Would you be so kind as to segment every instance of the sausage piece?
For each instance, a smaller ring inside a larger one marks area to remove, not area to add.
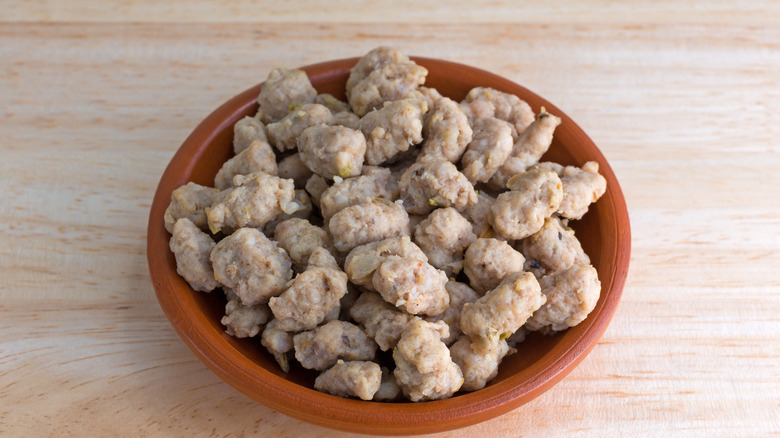
[[[370,51],[363,56],[350,71],[346,86],[346,91],[348,98],[353,88],[364,79],[373,71],[386,64],[393,62],[410,62],[409,58],[405,54],[394,48],[386,46],[380,46]]]
[[[341,126],[328,126],[320,125],[306,128],[298,138],[297,143],[301,161],[313,172],[327,179],[332,179],[335,175],[344,178],[360,175],[366,151],[366,141],[361,132]]]
[[[263,304],[252,306],[244,306],[239,299],[235,299],[228,301],[225,310],[225,316],[222,317],[221,322],[226,328],[226,333],[232,336],[239,338],[254,337],[259,333],[263,325],[269,320],[271,313],[267,305]]]
[[[297,276],[287,290],[269,300],[269,306],[275,317],[279,322],[279,328],[288,331],[312,330],[325,320],[334,311],[337,318],[340,300],[347,292],[347,275],[339,269],[332,267],[336,261],[328,262],[329,267],[316,266],[312,265],[310,256],[310,263],[306,270]]]
[[[494,289],[474,302],[465,304],[461,313],[460,323],[462,332],[470,337],[474,351],[478,353],[485,353],[501,339],[506,339],[526,323],[533,313],[539,309],[546,301],[546,296],[542,294],[540,286],[533,274],[526,272],[518,272],[510,275]]]
[[[214,278],[214,272],[209,259],[212,250],[216,244],[210,236],[202,231],[187,218],[183,218],[176,221],[169,244],[170,248],[174,255],[176,260],[177,271],[194,290],[206,292],[210,292],[220,285]]]
[[[271,123],[266,126],[267,135],[270,143],[274,145],[278,150],[283,152],[297,148],[297,139],[306,128],[319,125],[330,125],[334,123],[335,119],[333,113],[326,107],[319,104],[313,103],[299,106],[294,106],[286,116],[277,122]]]
[[[470,282],[470,286],[476,290],[481,295],[497,286],[504,278],[510,274],[523,271],[524,258],[522,254],[510,246],[507,242],[492,238],[478,238],[467,249],[464,256],[464,271]]]
[[[464,175],[458,171],[455,165],[448,161],[440,158],[423,158],[423,160],[411,165],[403,174],[399,183],[401,195],[405,209],[412,214],[427,214],[437,207],[452,207],[460,211],[476,203],[477,195],[472,185]]]
[[[425,140],[422,150],[424,155],[438,156],[454,163],[458,161],[472,139],[473,132],[466,116],[460,109],[457,103],[447,97],[442,97],[434,101],[430,112],[426,115],[423,127],[423,136]]]
[[[293,338],[296,358],[304,368],[319,370],[328,369],[336,363],[338,359],[349,360],[373,360],[375,355],[376,343],[364,333],[360,327],[345,321],[331,321],[315,329],[297,334]]]
[[[547,299],[545,304],[535,312],[525,325],[528,330],[547,333],[565,330],[581,323],[594,308],[600,296],[601,286],[596,269],[591,265],[576,264],[565,270],[556,272],[541,278],[539,282],[543,293]]]
[[[443,313],[449,304],[449,296],[446,290],[447,277],[445,273],[424,262],[413,259],[390,256],[378,267],[373,276],[373,286],[386,301],[412,314],[437,315]]]
[[[242,227],[261,227],[282,213],[293,213],[299,209],[300,205],[294,202],[295,193],[293,181],[283,179],[261,172],[257,172],[247,175],[236,175],[233,181],[235,186],[219,193],[215,198],[211,206],[206,209],[208,225],[213,234],[223,229],[233,230]]]
[[[460,388],[463,382],[463,376],[461,370],[452,360],[448,348],[440,339],[448,336],[448,328],[444,322],[433,323],[418,319],[409,324],[404,330],[396,348],[393,352],[393,357],[396,364],[394,375],[405,396],[413,402],[448,398]]]
[[[422,142],[422,112],[418,103],[410,99],[404,99],[385,104],[385,106],[370,112],[361,118],[359,125],[361,131],[365,137],[367,146],[365,159],[368,165],[379,165],[401,153],[406,151],[413,145]]]
[[[471,183],[488,182],[509,156],[513,145],[510,126],[506,121],[491,117],[478,120],[474,125],[474,132],[473,137],[462,157],[462,172]]]
[[[290,107],[314,102],[317,92],[312,85],[304,71],[296,69],[286,69],[278,68],[272,70],[263,84],[257,100],[260,106],[259,110],[262,122],[267,124],[279,121],[290,112]]]
[[[428,70],[410,61],[408,62],[393,62],[385,64],[372,71],[349,91],[349,105],[358,116],[363,117],[372,110],[382,107],[385,102],[396,101],[411,96],[418,86],[424,83]]]
[[[363,400],[371,400],[379,388],[381,381],[381,369],[379,365],[373,362],[367,361],[350,361],[346,362],[339,360],[333,367],[320,374],[315,380],[314,386],[316,390],[343,397],[357,397]]]
[[[443,271],[449,276],[459,273],[463,266],[463,252],[476,238],[471,225],[458,211],[450,207],[435,210],[416,227],[414,235],[415,242],[426,254],[430,264]]]
[[[525,131],[534,119],[534,114],[530,106],[524,101],[514,95],[506,93],[491,88],[477,87],[469,91],[463,103],[464,111],[469,116],[469,120],[472,125],[479,119],[490,117],[494,117],[508,122],[512,125],[514,133],[513,137]]]
[[[538,162],[541,157],[550,147],[556,127],[561,124],[561,119],[548,113],[543,107],[536,119],[516,140],[509,156],[495,173],[490,181],[490,186],[497,190],[505,189],[509,178],[526,170]]]
[[[392,201],[396,200],[399,195],[397,182],[389,169],[371,166],[363,166],[363,175],[338,181],[322,193],[320,201],[320,207],[323,219],[327,222],[333,215],[347,207],[363,203],[376,198],[382,198]]]
[[[427,262],[428,258],[422,250],[406,236],[402,236],[383,240],[370,243],[356,247],[347,255],[344,266],[345,270],[351,282],[370,290],[374,290],[372,282],[374,273],[379,266],[390,256],[398,256],[404,258],[409,258],[423,262]]]
[[[545,219],[544,224],[540,230],[523,240],[522,246],[525,257],[530,260],[537,260],[545,271],[557,271],[567,269],[576,263],[583,264],[590,264],[590,259],[582,248],[572,229],[563,226],[559,218],[554,216]]]
[[[382,351],[386,351],[395,347],[404,329],[407,325],[412,316],[399,310],[385,301],[380,295],[374,292],[364,292],[353,305],[349,312],[351,317],[357,322],[363,325],[368,336],[374,339],[377,344]]]
[[[398,237],[407,233],[409,220],[408,215],[401,205],[381,198],[375,198],[374,200],[345,208],[333,216],[328,224],[335,248],[339,251],[346,252],[358,246],[372,242],[386,239],[392,237]]]
[[[171,197],[171,201],[164,214],[164,223],[167,231],[173,233],[174,225],[178,219],[185,218],[189,219],[192,223],[200,229],[208,229],[208,222],[205,209],[212,204],[220,191],[217,189],[200,185],[193,182],[190,182],[185,185],[179,187],[172,192]]]
[[[466,391],[473,391],[481,389],[485,387],[486,383],[493,379],[498,374],[498,368],[503,358],[511,351],[505,340],[500,340],[481,353],[472,348],[472,340],[468,337],[462,337],[449,348],[454,362],[459,366],[463,374],[464,382],[460,389]]]
[[[500,194],[492,207],[492,211],[494,218],[493,225],[495,230],[499,235],[508,239],[522,239],[538,231],[544,225],[544,219],[551,216],[559,208],[563,195],[562,184],[560,179],[554,172],[539,168],[534,168],[526,172],[516,175],[509,180],[508,185],[511,190]]]
[[[242,151],[232,158],[225,162],[216,175],[214,182],[216,189],[224,190],[233,186],[233,178],[237,175],[245,175],[257,172],[264,172],[271,175],[277,175],[278,171],[275,154],[271,148],[267,143],[259,141],[253,141],[248,148]]]
[[[260,121],[258,117],[253,117],[247,116],[234,124],[234,132],[233,143],[234,153],[238,154],[246,149],[255,141],[259,141],[264,143],[268,143],[264,124]]]
[[[238,295],[243,305],[252,306],[267,302],[272,297],[278,295],[284,291],[286,284],[292,277],[291,261],[285,250],[279,247],[259,231],[253,228],[242,228],[217,243],[211,253],[210,258],[213,266],[215,277],[219,282],[232,289]]]

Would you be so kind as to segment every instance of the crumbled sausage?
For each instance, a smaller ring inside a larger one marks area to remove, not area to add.
[[[448,328],[444,322],[433,323],[418,319],[409,324],[404,330],[396,348],[393,352],[393,357],[396,364],[394,375],[405,396],[414,402],[420,401],[441,399],[449,397],[459,389],[463,382],[463,376],[459,367],[453,362],[448,348],[440,339],[448,336]]]
[[[508,122],[513,126],[514,136],[524,132],[534,119],[534,114],[531,108],[526,102],[511,94],[505,93],[491,88],[477,87],[469,92],[463,102],[466,114],[469,115],[470,121],[473,125],[476,120],[488,117],[494,117]]]
[[[381,107],[386,102],[396,101],[410,96],[411,92],[424,82],[428,72],[425,68],[412,62],[392,62],[383,65],[372,71],[351,89],[349,95],[349,103],[354,112],[361,117],[365,116],[370,111]]]
[[[475,121],[473,138],[462,158],[462,172],[472,183],[483,182],[488,182],[509,156],[513,145],[510,126],[506,121],[491,117]]]
[[[357,322],[363,325],[367,335],[374,339],[377,344],[382,351],[386,351],[395,347],[404,329],[413,316],[399,310],[385,301],[379,294],[372,292],[364,292],[353,305],[350,311],[350,316]]]
[[[267,305],[263,304],[252,306],[244,306],[239,299],[229,300],[226,306],[225,315],[220,321],[226,328],[226,333],[237,338],[255,337],[259,333],[261,328],[269,319],[270,315],[270,311]]]
[[[455,165],[450,162],[440,158],[428,158],[414,164],[407,169],[402,176],[399,185],[404,207],[410,214],[427,214],[437,207],[452,207],[460,211],[476,203],[477,195],[472,185],[464,175],[458,171]]]
[[[545,219],[544,224],[540,230],[523,240],[522,246],[525,257],[530,260],[537,260],[545,270],[556,271],[567,269],[576,263],[583,264],[589,264],[590,260],[583,250],[572,229],[562,225],[560,219],[554,216]]]
[[[374,362],[364,361],[350,361],[346,362],[339,360],[333,367],[320,374],[315,380],[314,386],[316,390],[343,397],[358,397],[364,400],[371,400],[379,388],[381,380],[381,369],[379,365]]]
[[[235,154],[239,154],[250,146],[253,142],[258,141],[265,143],[268,143],[264,125],[257,117],[247,116],[235,123],[234,128],[233,146]]]
[[[279,328],[289,331],[311,330],[324,321],[329,314],[335,310],[335,317],[337,317],[340,300],[347,292],[347,275],[339,269],[331,267],[314,266],[310,263],[306,270],[294,278],[288,289],[280,295],[269,300],[269,305],[275,317],[279,322]]]
[[[308,180],[313,174],[310,169],[307,168],[300,159],[300,155],[296,153],[281,160],[278,164],[278,175],[280,178],[293,180],[296,188],[300,189],[304,188]]]
[[[494,237],[495,234],[492,228],[493,217],[492,210],[492,206],[496,199],[481,190],[477,197],[477,202],[463,210],[463,216],[471,222],[473,231],[476,236],[481,238]]]
[[[515,142],[509,156],[493,176],[490,181],[491,187],[495,189],[504,189],[512,176],[523,172],[538,162],[541,157],[550,147],[556,127],[561,123],[561,119],[548,113],[543,107],[537,118],[519,137]]]
[[[296,358],[304,368],[319,370],[328,369],[336,363],[338,359],[349,360],[373,360],[376,352],[376,343],[364,333],[360,327],[345,321],[331,321],[315,329],[297,334],[293,338]]]
[[[259,104],[263,122],[267,124],[279,121],[289,113],[291,106],[305,104],[314,102],[317,92],[312,85],[304,71],[296,69],[284,69],[278,68],[271,71],[263,85],[257,100]]]
[[[547,298],[546,303],[534,313],[532,317],[526,322],[525,327],[532,331],[552,332],[565,330],[581,323],[594,308],[600,296],[601,286],[596,269],[589,265],[576,264],[566,270],[555,272],[539,279],[542,292]]]
[[[233,230],[242,227],[261,227],[282,213],[293,213],[300,208],[299,204],[293,202],[295,194],[293,181],[283,179],[261,172],[245,175],[238,175],[234,177],[234,187],[220,192],[215,198],[211,206],[206,209],[208,225],[213,234],[223,229]]]
[[[279,321],[273,318],[265,327],[261,335],[261,343],[273,356],[284,372],[289,372],[289,362],[287,353],[293,349],[294,343],[292,334],[279,328]]]
[[[272,175],[277,175],[278,170],[275,156],[271,148],[267,143],[259,141],[253,141],[249,147],[225,162],[215,177],[214,184],[217,189],[224,190],[233,186],[233,178],[237,175],[245,175],[257,172],[263,172]]]
[[[344,112],[349,112],[349,107],[347,103],[342,101],[338,99],[334,96],[330,94],[324,93],[325,94],[320,94],[315,97],[315,103],[322,105],[329,109],[333,114]]]
[[[400,153],[408,150],[413,145],[422,142],[422,114],[420,106],[412,100],[408,99],[401,100],[387,103],[384,107],[368,113],[360,119],[360,128],[366,139],[367,146],[365,159],[368,165],[379,165]]]
[[[210,292],[220,285],[214,278],[214,274],[209,257],[211,252],[215,245],[214,240],[207,234],[203,232],[187,218],[183,218],[176,221],[169,244],[170,248],[176,258],[177,271],[195,291]]]
[[[510,274],[523,271],[524,258],[522,254],[510,246],[507,242],[492,238],[478,238],[467,249],[464,256],[464,271],[469,279],[471,287],[481,294],[495,288],[504,278]]]
[[[473,132],[466,116],[460,109],[457,103],[445,96],[435,101],[430,112],[426,116],[423,128],[423,136],[426,140],[423,144],[423,154],[433,156],[439,156],[451,162],[456,163],[464,152],[471,141]]]
[[[413,259],[394,256],[389,256],[382,263],[373,275],[373,286],[386,301],[412,314],[437,315],[443,313],[449,304],[449,296],[446,290],[447,277],[445,273],[424,262]]]
[[[371,72],[384,65],[393,62],[410,62],[409,58],[405,54],[394,48],[386,46],[380,46],[366,53],[356,64],[351,70],[346,85],[346,92],[348,97],[351,93],[351,89],[368,76]]]
[[[259,231],[253,228],[241,228],[234,233],[217,243],[210,256],[214,271],[216,280],[233,290],[240,298],[243,305],[252,306],[267,302],[270,298],[283,292],[287,283],[292,277],[291,262],[285,250],[279,247]]]
[[[300,106],[296,106],[283,118],[277,122],[271,123],[266,126],[267,134],[269,140],[278,150],[283,152],[297,148],[297,140],[301,133],[308,127],[320,125],[330,125],[334,123],[335,119],[331,111],[327,107],[314,103]]]
[[[321,196],[329,187],[327,180],[319,175],[314,174],[306,181],[305,188],[306,192],[310,195],[312,203],[319,208],[320,204],[319,204]]]
[[[339,251],[347,252],[360,245],[406,234],[408,230],[408,215],[401,205],[381,198],[376,198],[372,201],[347,207],[333,216],[329,222],[329,230],[332,236],[335,248]]]
[[[338,181],[322,193],[320,201],[320,208],[323,219],[327,222],[333,215],[347,207],[368,202],[375,198],[382,198],[392,201],[396,200],[399,195],[398,184],[389,169],[370,166],[363,166],[363,175]]]
[[[426,320],[431,322],[444,321],[449,327],[449,336],[441,340],[447,345],[450,345],[458,339],[462,333],[460,327],[460,316],[463,305],[477,300],[480,296],[473,289],[466,284],[454,281],[448,281],[445,286],[449,296],[449,305],[445,311],[439,315],[426,317]]]
[[[505,339],[526,323],[533,313],[539,309],[546,301],[546,296],[542,294],[540,286],[533,274],[526,272],[517,272],[508,276],[494,289],[474,302],[465,304],[461,313],[460,323],[462,332],[470,337],[473,343],[472,349],[479,353],[483,353],[487,351],[501,339]]]
[[[598,173],[598,163],[593,161],[585,163],[581,169],[574,166],[568,166],[557,172],[560,177],[563,188],[563,198],[557,211],[562,216],[569,219],[579,219],[586,213],[590,204],[597,201],[605,192],[606,188],[606,179]]]
[[[472,340],[468,337],[462,337],[450,347],[450,352],[452,356],[452,360],[459,366],[463,374],[464,382],[460,389],[464,391],[474,391],[484,388],[487,382],[493,379],[498,374],[498,368],[503,358],[511,351],[505,340],[500,340],[495,344],[491,345],[483,352],[478,352],[471,348]]]
[[[398,256],[404,258],[409,258],[428,263],[428,259],[424,252],[414,243],[410,240],[409,235],[387,239],[370,243],[356,247],[347,255],[344,266],[345,270],[351,282],[373,291],[373,286],[372,282],[374,273],[379,266],[390,256]]]
[[[477,238],[473,232],[471,223],[453,208],[448,207],[435,210],[417,226],[414,235],[414,241],[426,254],[430,264],[444,271],[448,276],[459,273],[463,266],[463,251]]]
[[[321,125],[310,127],[304,130],[297,140],[301,161],[313,172],[327,179],[332,179],[335,175],[344,178],[360,175],[362,170],[363,162],[366,151],[366,141],[361,132],[341,126],[325,126]]]
[[[563,195],[561,180],[554,172],[539,168],[535,168],[526,172],[516,175],[509,180],[508,185],[511,190],[500,194],[492,208],[494,230],[503,237],[510,239],[522,239],[538,231],[544,223],[544,219],[551,216],[559,208]]]
[[[220,190],[214,188],[202,186],[193,182],[190,182],[172,191],[171,201],[164,214],[164,224],[169,233],[173,233],[174,225],[178,219],[187,218],[200,229],[207,229],[208,223],[205,209],[211,205],[218,194]]]
[[[299,269],[309,264],[309,257],[315,249],[322,247],[326,248],[330,247],[330,239],[326,231],[321,228],[311,224],[308,220],[295,218],[291,218],[277,225],[274,234],[274,239],[278,242],[280,246],[286,250],[294,265]]]

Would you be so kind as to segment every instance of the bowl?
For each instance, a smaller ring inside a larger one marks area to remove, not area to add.
[[[177,274],[175,259],[168,246],[170,236],[164,227],[163,216],[173,190],[190,181],[209,186],[223,162],[232,156],[233,124],[241,118],[256,112],[260,83],[231,99],[203,120],[180,147],[165,170],[157,189],[149,217],[147,251],[151,278],[161,307],[180,337],[211,370],[234,388],[274,410],[307,422],[350,432],[392,435],[433,433],[460,428],[493,418],[516,408],[538,396],[562,379],[578,365],[593,348],[615,313],[626,278],[630,252],[630,231],[627,209],[618,181],[603,155],[583,130],[554,105],[523,87],[491,73],[465,65],[435,59],[412,57],[430,71],[425,86],[437,88],[443,95],[459,101],[475,86],[490,87],[519,96],[537,112],[543,107],[563,120],[544,159],[570,165],[596,161],[607,182],[607,191],[582,219],[573,223],[576,233],[598,272],[602,285],[602,294],[595,308],[584,322],[564,332],[549,336],[533,333],[519,347],[520,353],[509,356],[502,362],[497,377],[483,389],[439,401],[383,403],[336,397],[312,389],[316,373],[297,367],[286,375],[256,339],[237,339],[226,334],[220,322],[225,302],[220,293],[197,293]],[[346,80],[358,58],[350,58],[303,67],[317,91],[343,98]]]

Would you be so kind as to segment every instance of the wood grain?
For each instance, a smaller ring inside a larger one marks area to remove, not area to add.
[[[373,25],[341,7],[325,10],[321,24],[307,24],[312,15],[282,7],[255,18],[265,23],[242,23],[241,4],[222,10],[198,1],[163,20],[166,11],[142,2],[123,1],[115,8],[81,2],[66,10],[50,3],[18,2],[19,8],[3,7],[0,30],[0,301],[0,436],[180,435],[340,436],[344,434],[298,422],[257,404],[214,377],[178,339],[156,303],[146,268],[145,227],[152,195],[164,167],[191,129],[219,103],[262,80],[270,69],[358,55],[379,44],[394,44],[408,53],[472,64],[508,77],[556,103],[593,137],[617,174],[628,202],[634,240],[629,278],[618,313],[599,344],[574,372],[540,398],[500,418],[441,436],[576,436],[607,435],[764,436],[780,433],[780,145],[779,30],[775,1],[742,10],[730,2],[655,3],[657,10],[638,2],[639,14],[626,13],[627,4],[591,1],[568,11],[589,10],[578,18],[562,18],[547,9],[500,2],[489,12],[456,8],[437,24],[411,25],[398,13],[390,13]],[[514,20],[500,12],[512,8]],[[604,5],[603,17],[592,10]],[[668,15],[679,4],[682,13]]]

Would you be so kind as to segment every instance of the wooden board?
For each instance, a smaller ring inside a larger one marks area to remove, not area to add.
[[[223,11],[205,2],[159,9],[151,3],[123,1],[117,11],[80,1],[61,9],[47,2],[13,2],[0,15],[0,310],[0,436],[89,435],[180,435],[343,436],[278,414],[246,398],[209,372],[177,337],[157,305],[147,271],[145,252],[146,219],[154,189],[165,165],[192,128],[222,101],[262,80],[272,67],[301,65],[360,54],[379,44],[394,44],[410,54],[442,58],[475,65],[507,77],[548,98],[580,124],[602,150],[620,179],[632,219],[633,250],[628,282],[617,315],[596,349],[570,376],[531,403],[497,419],[442,436],[680,435],[696,436],[780,434],[780,123],[780,57],[778,7],[774,1],[745,10],[727,2],[639,3],[639,14],[611,2],[589,1],[564,13],[500,1],[487,12],[427,4],[431,15],[412,14],[412,22],[434,21],[433,25],[408,24],[402,13],[382,11],[367,19],[344,8],[326,8],[322,23],[312,24],[312,14],[283,6],[266,13],[256,6],[251,20],[236,5]]]

